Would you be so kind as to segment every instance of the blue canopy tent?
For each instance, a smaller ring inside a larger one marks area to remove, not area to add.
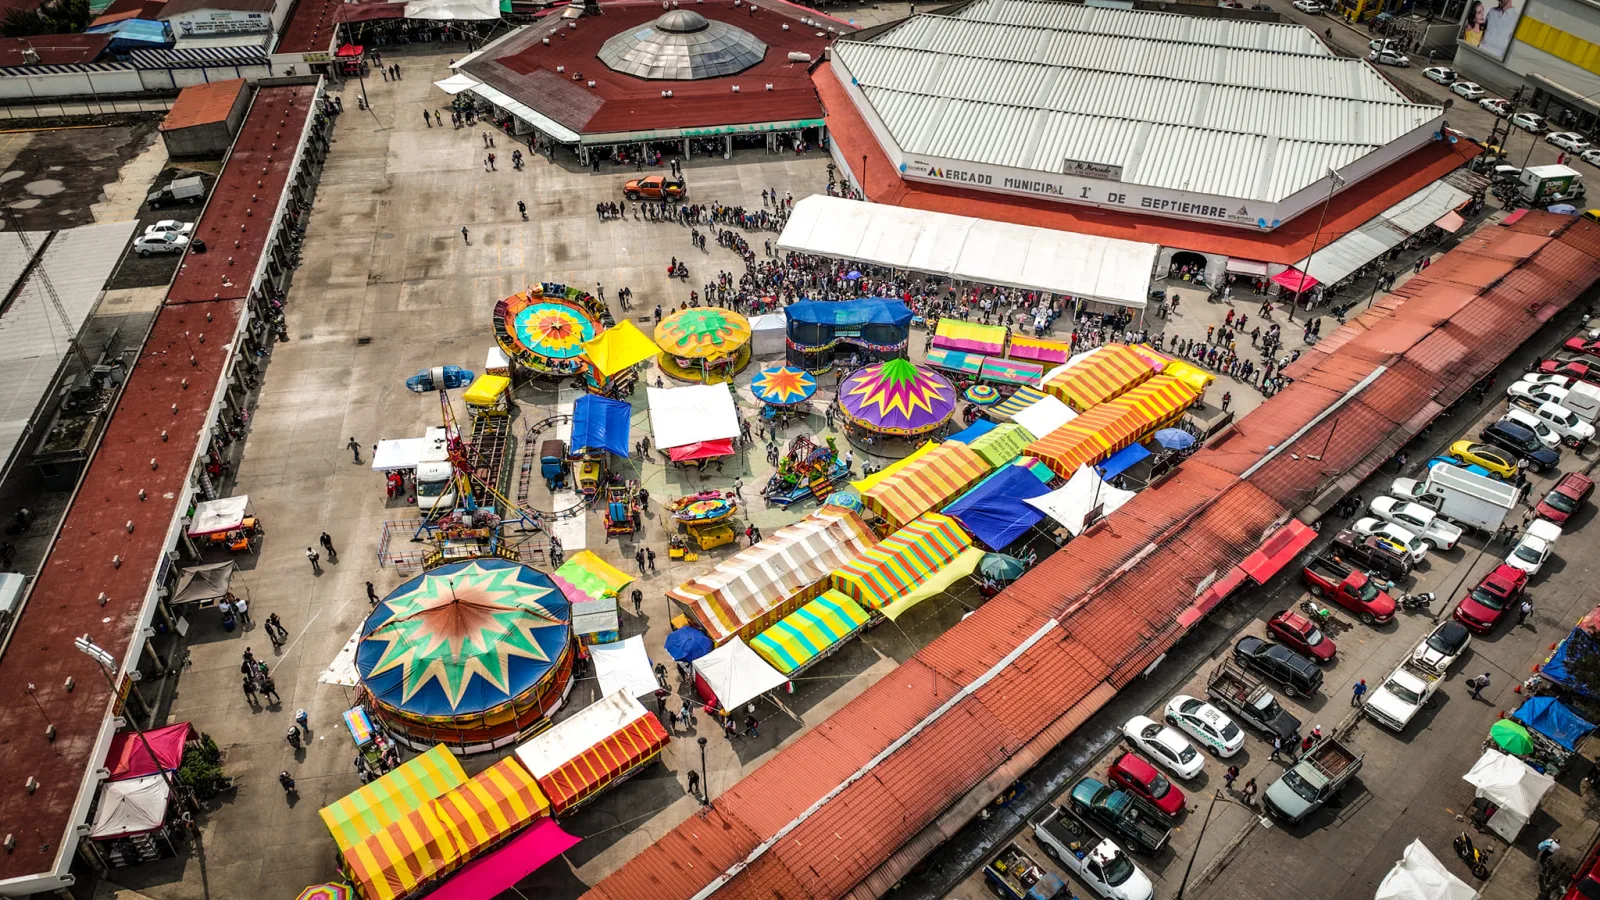
[[[146,50],[167,48],[175,45],[174,37],[166,23],[155,20],[131,18],[85,29],[85,34],[112,34],[111,40],[107,46],[108,53],[119,53],[132,50]]]
[[[788,364],[817,374],[853,359],[857,364],[906,357],[913,313],[901,301],[876,298],[863,299],[837,302],[805,300],[784,308],[787,341],[786,358]]]
[[[1132,444],[1095,467],[1102,478],[1108,480],[1122,473],[1144,459],[1152,455],[1149,450],[1139,444]]]
[[[1596,726],[1580,717],[1558,699],[1551,697],[1530,697],[1512,714],[1514,718],[1530,729],[1538,732],[1569,750],[1575,750],[1579,740],[1594,730]]]
[[[1586,655],[1600,652],[1600,640],[1582,627],[1573,629],[1569,636],[1559,644],[1549,659],[1540,669],[1540,673],[1544,678],[1569,690],[1586,697],[1598,697],[1594,690],[1600,686],[1585,685],[1568,668],[1568,657]]]
[[[946,438],[947,441],[969,444],[973,441],[996,428],[996,424],[980,417],[969,427]]]
[[[623,457],[630,456],[631,447],[629,442],[632,407],[628,403],[586,393],[574,403],[572,433],[569,445],[574,454],[589,451],[604,450]]]
[[[820,325],[854,327],[872,324],[906,327],[914,316],[902,301],[870,298],[849,301],[800,301],[785,308],[784,312],[790,322]]]
[[[1004,466],[942,511],[955,518],[977,539],[991,549],[999,550],[1009,545],[1045,517],[1044,513],[1023,501],[1049,493],[1049,488],[1028,467],[1015,465]]]
[[[712,641],[704,632],[692,627],[685,626],[677,629],[670,633],[664,643],[664,648],[670,657],[677,661],[691,662],[710,652],[714,647]]]

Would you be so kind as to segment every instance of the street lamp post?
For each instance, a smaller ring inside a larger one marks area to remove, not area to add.
[[[111,672],[116,668],[115,661],[110,653],[97,645],[86,634],[73,640],[75,648],[93,660],[106,681],[114,702],[118,691]],[[161,776],[167,787],[170,795],[182,804],[186,805],[175,783],[150,744],[143,730],[130,716],[127,720],[148,755],[157,772]]]
[[[1308,255],[1302,277],[1301,287],[1304,287],[1304,279],[1310,276],[1310,270],[1318,245],[1328,209],[1334,194],[1338,188],[1346,183],[1345,179],[1331,166],[1328,170],[1330,189],[1319,217],[1319,222],[1313,240],[1312,252]],[[1294,322],[1293,314],[1298,302],[1299,291],[1295,302],[1291,303],[1288,313],[1288,320]]]
[[[697,739],[701,757],[701,791],[700,802],[703,807],[710,805],[709,794],[709,787],[706,763],[706,756],[707,738],[702,736]]]
[[[1198,836],[1175,897],[1175,900],[1183,900],[1192,869],[1202,845],[1208,825],[1218,801],[1226,799],[1220,790],[1213,791],[1213,796]]]
[[[862,158],[863,166],[861,176],[861,192],[863,201],[870,201],[867,192],[867,177],[868,155],[864,153]]]

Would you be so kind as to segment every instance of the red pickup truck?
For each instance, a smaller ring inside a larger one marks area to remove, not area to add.
[[[1312,595],[1333,601],[1355,613],[1360,621],[1368,625],[1386,623],[1392,619],[1396,610],[1396,602],[1364,572],[1353,568],[1336,559],[1324,556],[1313,559],[1303,570],[1303,579]]]

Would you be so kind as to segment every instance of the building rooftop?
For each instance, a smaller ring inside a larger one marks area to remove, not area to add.
[[[190,12],[201,10],[214,10],[244,12],[270,12],[274,5],[274,0],[168,0],[157,14],[158,19],[166,20]]]
[[[196,84],[183,88],[160,126],[161,132],[225,121],[228,117],[242,93],[248,88],[245,79],[233,79],[224,81]]]
[[[42,65],[70,65],[93,63],[104,51],[113,36],[106,34],[61,34],[0,39],[0,66],[12,67],[27,65],[31,62],[24,57],[24,50],[31,48],[38,56],[36,63]]]
[[[296,0],[288,18],[283,26],[274,52],[280,54],[318,52],[328,52],[332,45],[339,20],[339,11],[344,4],[339,0]]]

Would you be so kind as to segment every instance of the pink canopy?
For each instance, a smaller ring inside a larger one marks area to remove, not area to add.
[[[732,438],[697,442],[670,448],[668,452],[671,460],[675,462],[680,462],[721,457],[731,455],[734,451]]]
[[[1317,279],[1294,268],[1290,268],[1272,277],[1272,281],[1292,292],[1302,292],[1310,289],[1319,283]]]
[[[117,781],[156,774],[157,770],[149,752],[135,732],[120,732],[114,736],[108,753],[106,765],[111,774],[108,780]],[[191,723],[185,722],[145,732],[145,736],[164,770],[175,771],[180,767],[186,742],[194,737],[195,733]]]
[[[520,880],[577,844],[581,839],[565,832],[553,819],[545,818],[522,832],[503,847],[470,863],[431,895],[432,900],[479,900],[500,895]]]

